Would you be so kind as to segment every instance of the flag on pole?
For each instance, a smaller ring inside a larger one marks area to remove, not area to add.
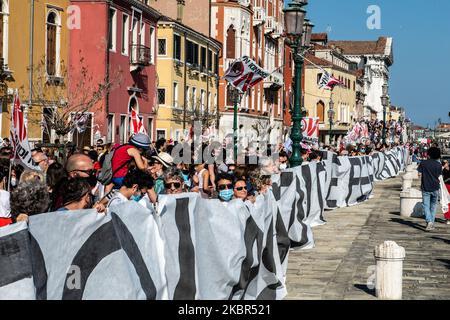
[[[333,76],[326,72],[324,72],[319,82],[319,88],[322,89],[333,90],[335,86],[343,84],[342,83],[342,82],[335,78]]]
[[[140,133],[147,134],[147,132],[143,124],[142,118],[139,117],[139,113],[133,108],[131,110],[131,118],[130,131],[131,135],[137,134]]]
[[[237,59],[231,64],[229,68],[226,72],[224,77],[230,84],[241,92],[246,92],[252,87],[269,76],[271,74],[262,68],[254,61],[247,56]]]
[[[12,107],[11,112],[11,119],[10,134],[13,147],[13,156],[12,161],[34,170],[42,170],[37,166],[35,165],[32,159],[30,146],[29,145],[27,134],[27,128],[26,128],[24,116],[18,92],[18,90],[16,90]]]

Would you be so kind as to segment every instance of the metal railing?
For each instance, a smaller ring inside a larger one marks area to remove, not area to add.
[[[148,47],[141,45],[131,45],[130,50],[131,53],[130,58],[130,62],[132,65],[147,66],[151,64],[151,49]]]

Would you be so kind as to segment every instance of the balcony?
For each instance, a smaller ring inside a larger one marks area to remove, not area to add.
[[[275,28],[275,18],[271,16],[270,17],[266,17],[265,26],[265,34],[271,33],[274,32]]]
[[[283,74],[279,72],[274,72],[268,77],[264,80],[264,88],[267,89],[276,90],[280,89],[283,85],[284,83],[283,78]]]
[[[250,4],[250,0],[238,0],[239,4],[245,7],[248,7]]]
[[[276,39],[282,36],[284,32],[283,24],[279,22],[275,22],[275,27],[273,32],[272,35],[273,38]]]
[[[137,69],[141,69],[151,64],[151,49],[145,46],[141,45],[131,45],[130,50],[131,53],[130,58],[130,63],[132,67],[132,71]]]
[[[10,77],[12,74],[12,72],[6,64],[5,66],[5,63],[4,58],[0,58],[0,80],[4,80],[10,78]]]
[[[253,12],[254,10],[253,21],[253,26],[263,25],[266,19],[266,12],[264,7],[254,7]]]

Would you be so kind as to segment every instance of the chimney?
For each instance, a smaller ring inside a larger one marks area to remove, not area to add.
[[[183,13],[185,4],[185,0],[177,0],[177,21],[181,23],[182,23],[183,17]]]

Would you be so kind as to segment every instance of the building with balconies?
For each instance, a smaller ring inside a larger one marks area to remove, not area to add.
[[[76,0],[70,2],[81,9],[81,29],[73,29],[70,33],[70,59],[73,70],[71,77],[77,78],[82,70],[79,56],[83,57],[83,62],[87,69],[93,73],[93,85],[106,79],[117,78],[114,88],[92,108],[91,118],[89,120],[92,129],[83,142],[84,145],[92,145],[97,138],[101,137],[105,141],[113,143],[123,143],[128,141],[130,134],[131,109],[136,110],[142,119],[145,128],[152,138],[156,138],[155,124],[156,112],[157,74],[156,76],[157,23],[162,15],[143,1],[133,0],[116,0],[108,1],[96,0],[90,1]]]
[[[284,44],[278,31],[282,30],[283,14],[283,0],[277,0],[268,1],[262,0],[250,0],[248,6],[246,1],[230,0],[212,0],[212,7],[211,14],[213,18],[211,26],[212,34],[218,41],[223,43],[223,53],[219,60],[219,74],[221,79],[232,62],[243,56],[249,56],[260,66],[273,75],[269,78],[261,82],[247,92],[238,104],[238,120],[239,136],[255,142],[265,141],[274,144],[281,142],[283,129],[283,107],[285,100],[285,96],[282,91],[284,84],[283,78]],[[222,138],[233,133],[233,114],[235,99],[235,90],[224,80],[220,80],[219,89],[219,106],[221,113],[219,132]]]
[[[158,24],[158,77],[157,100],[158,109],[157,114],[156,137],[181,141],[186,138],[194,121],[198,121],[202,123],[203,128],[216,128],[218,121],[217,105],[218,95],[218,59],[221,43],[169,17],[162,17]]]

